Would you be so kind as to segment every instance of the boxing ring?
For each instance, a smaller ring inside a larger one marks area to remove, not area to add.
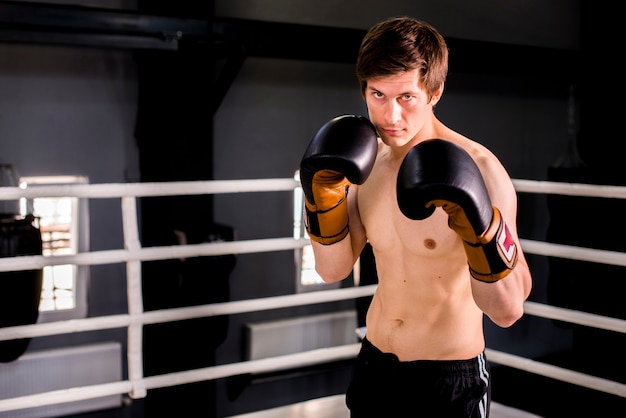
[[[0,341],[121,328],[127,329],[127,379],[116,382],[64,389],[0,400],[0,412],[92,399],[112,395],[126,395],[134,399],[144,398],[148,390],[245,374],[266,372],[351,359],[358,353],[359,343],[324,348],[287,355],[144,377],[143,369],[142,330],[144,325],[198,318],[260,311],[371,296],[375,290],[375,285],[323,290],[297,294],[210,304],[198,306],[148,311],[143,311],[141,276],[141,262],[166,259],[293,250],[309,244],[309,240],[290,237],[143,248],[139,238],[137,199],[142,197],[265,192],[292,192],[300,185],[294,178],[180,182],[37,186],[24,189],[8,187],[0,188],[0,200],[42,197],[76,197],[84,199],[121,199],[124,248],[83,253],[69,256],[25,256],[0,258],[0,272],[24,270],[62,264],[90,265],[126,263],[128,312],[123,314],[0,328]],[[487,347],[486,352],[491,363],[507,366],[620,397],[626,398],[626,384],[551,365]],[[520,238],[525,253],[621,266],[626,266],[626,253],[542,242]],[[626,334],[626,320],[609,317],[527,301],[524,314]],[[525,180],[513,180],[517,193],[551,194],[626,199],[626,187]]]

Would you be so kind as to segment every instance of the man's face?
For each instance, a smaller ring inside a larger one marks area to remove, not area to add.
[[[432,114],[433,102],[429,102],[428,93],[420,86],[418,69],[406,72],[372,79],[368,80],[364,95],[370,119],[374,123],[383,142],[392,147],[400,147],[406,144],[419,133]]]

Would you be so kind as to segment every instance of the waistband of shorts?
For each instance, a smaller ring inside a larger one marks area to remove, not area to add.
[[[363,338],[362,343],[361,352],[367,357],[368,361],[378,363],[394,363],[409,368],[418,368],[426,370],[434,370],[447,373],[479,373],[485,368],[486,362],[486,357],[484,351],[477,356],[469,359],[453,360],[424,360],[400,361],[396,355],[392,353],[387,353],[383,352],[372,344],[367,338]]]

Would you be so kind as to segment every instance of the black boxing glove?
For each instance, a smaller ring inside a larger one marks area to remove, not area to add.
[[[436,207],[442,207],[449,216],[449,225],[462,239],[467,256],[470,272],[474,279],[491,283],[506,277],[514,268],[517,261],[517,247],[498,209],[492,204],[482,176],[478,167],[469,154],[461,147],[449,141],[438,139],[433,139],[422,142],[411,149],[403,160],[397,177],[397,197],[399,208],[406,217],[417,220],[424,219],[433,213]]]
[[[305,152],[300,165],[300,179],[305,197],[306,217],[306,230],[311,239],[322,244],[329,245],[341,241],[348,233],[348,218],[347,197],[350,184],[363,184],[371,172],[377,153],[377,135],[374,125],[366,118],[361,116],[343,115],[334,118],[322,126],[310,142]]]

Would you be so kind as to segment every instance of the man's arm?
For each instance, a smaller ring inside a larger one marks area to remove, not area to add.
[[[455,143],[445,140],[436,139],[422,142],[411,149],[400,167],[397,184],[398,204],[404,215],[411,219],[420,220],[429,217],[437,207],[441,207],[449,216],[448,225],[461,239],[466,253],[474,298],[478,306],[499,326],[509,327],[523,315],[523,303],[530,291],[530,274],[520,246],[516,228],[516,195],[512,183],[505,170],[494,155],[486,149],[473,148],[473,155]]]
[[[300,166],[300,177],[305,199],[306,214],[305,225],[314,250],[316,269],[325,281],[332,282],[344,279],[349,275],[356,260],[354,248],[364,241],[364,231],[359,219],[356,196],[356,186],[365,182],[373,167],[377,155],[378,142],[375,128],[367,118],[349,115],[345,115],[333,119],[325,124],[312,139],[304,154]]]
[[[342,280],[349,276],[366,243],[366,237],[365,230],[360,219],[357,202],[358,196],[358,186],[353,186],[349,189],[348,202],[349,232],[345,239],[334,244],[330,245],[322,245],[312,240],[311,243],[314,251],[316,271],[327,282],[334,282]]]
[[[517,227],[517,196],[512,182],[503,168],[499,164],[494,166],[486,177],[486,182],[494,203],[500,208],[501,215],[508,226],[510,235],[517,245],[518,258],[515,268],[504,278],[494,283],[482,283],[478,281],[472,281],[472,289],[475,302],[484,313],[496,324],[501,327],[508,327],[514,324],[523,314],[523,304],[530,294],[532,287],[532,277],[522,248],[519,242]]]

